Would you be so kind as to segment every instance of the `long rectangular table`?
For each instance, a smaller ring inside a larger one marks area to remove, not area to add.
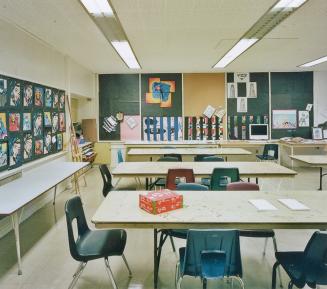
[[[0,187],[0,215],[7,216],[11,216],[12,225],[14,230],[16,245],[18,264],[18,275],[22,274],[19,229],[20,217],[24,207],[35,199],[54,187],[55,188],[54,195],[56,194],[56,188],[59,183],[72,176],[90,164],[87,162],[71,162],[55,161],[41,165],[22,174],[22,176]],[[78,181],[76,177],[74,178],[76,192],[78,192]]]
[[[327,155],[290,155],[290,158],[293,160],[299,161],[311,167],[318,167],[320,170],[319,186],[319,190],[322,190],[322,180],[323,176],[327,175],[327,173],[323,173],[323,168],[327,166]]]
[[[173,229],[192,228],[223,228],[246,229],[327,229],[327,211],[325,208],[325,203],[320,201],[326,197],[326,192],[316,191],[282,191],[278,192],[258,191],[201,191],[177,192],[183,194],[184,202],[184,208],[159,215],[152,215],[140,209],[138,205],[139,193],[146,193],[146,191],[112,191],[101,204],[92,218],[92,221],[98,229],[115,228],[141,228],[154,229],[154,288],[157,288],[158,266],[158,229],[165,228]],[[294,198],[301,202],[311,209],[307,211],[293,211],[281,204],[278,200],[280,198]],[[259,211],[247,201],[251,199],[265,199],[273,204],[279,211]]]

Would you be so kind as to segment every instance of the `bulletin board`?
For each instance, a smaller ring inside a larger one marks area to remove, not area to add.
[[[0,170],[10,169],[18,167],[23,164],[59,151],[63,150],[63,134],[66,130],[65,103],[65,91],[58,89],[2,75],[0,75]]]

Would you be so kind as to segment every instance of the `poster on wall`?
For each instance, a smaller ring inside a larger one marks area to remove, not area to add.
[[[141,117],[138,115],[125,115],[124,119],[120,124],[120,131],[121,139],[122,141],[131,140],[141,140],[141,130],[140,126],[141,122]]]
[[[7,79],[6,79],[1,76],[0,77],[0,107],[5,107],[7,103]]]
[[[9,87],[9,97],[10,95],[9,105],[12,107],[16,107],[16,108],[20,107],[21,101],[21,84],[18,80],[12,79],[11,78],[8,85]]]
[[[8,120],[9,124],[9,131],[12,132],[18,132],[20,129],[20,113],[12,112],[10,113],[9,114]]]
[[[249,73],[240,72],[236,72],[235,74],[234,72],[234,82],[249,82]]]
[[[297,110],[273,110],[272,113],[272,128],[275,129],[296,129],[297,127]]]
[[[250,98],[257,98],[257,83],[255,82],[248,82],[247,85],[247,97]]]
[[[163,81],[159,79],[161,78],[149,78],[149,86],[148,90],[150,91],[146,93],[146,95],[145,100],[147,104],[160,104],[160,107],[164,108],[168,108],[172,107],[172,96],[176,89],[175,81]]]
[[[241,97],[239,98],[237,98],[237,112],[240,113],[247,113],[248,109],[247,108],[247,98]]]
[[[0,143],[0,171],[6,168],[7,168],[8,162],[8,153],[7,153],[8,151],[7,142],[4,142]]]
[[[23,131],[30,131],[32,128],[31,114],[30,112],[26,112],[26,114],[24,111],[23,116]]]
[[[0,140],[1,140],[5,139],[8,135],[7,127],[6,114],[7,113],[1,112],[0,115]]]
[[[24,162],[29,161],[33,158],[33,141],[32,134],[30,133],[26,133],[28,134],[24,134],[23,141],[24,139],[24,149],[23,154]]]
[[[143,139],[149,141],[165,141],[182,140],[183,136],[183,132],[182,117],[150,117],[148,116],[143,118]]]
[[[237,93],[237,84],[235,83],[227,83],[227,97],[230,98],[236,98],[238,94]]]
[[[21,140],[19,136],[20,135],[14,135],[10,137],[9,142],[9,164],[10,168],[12,168],[20,166],[22,163],[22,159]]]
[[[31,107],[33,103],[33,85],[29,83],[27,83],[24,85],[23,98],[23,104],[24,108]]]
[[[309,111],[299,111],[298,114],[298,121],[299,127],[309,127]]]

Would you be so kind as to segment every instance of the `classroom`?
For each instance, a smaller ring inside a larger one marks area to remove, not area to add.
[[[18,0],[0,0],[0,289],[162,289],[231,288],[264,289],[327,288],[327,75],[327,0],[321,0]]]

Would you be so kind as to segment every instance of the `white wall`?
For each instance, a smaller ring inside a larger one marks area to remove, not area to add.
[[[314,125],[317,126],[317,125],[327,121],[327,71],[320,71],[318,72],[314,72]]]

